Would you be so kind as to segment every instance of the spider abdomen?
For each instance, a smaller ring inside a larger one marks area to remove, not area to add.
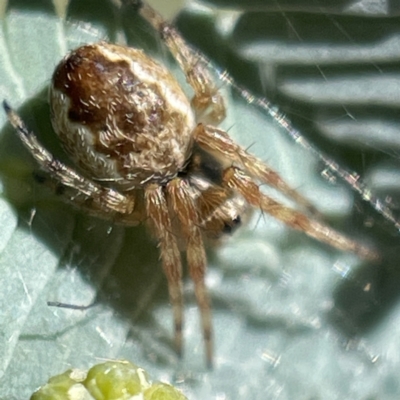
[[[126,190],[137,187],[148,181],[161,182],[170,180],[181,170],[190,154],[191,134],[195,122],[190,103],[174,77],[163,67],[139,50],[101,42],[96,44],[82,46],[67,55],[57,67],[53,76],[50,94],[53,127],[60,138],[66,150],[80,167],[96,177]]]

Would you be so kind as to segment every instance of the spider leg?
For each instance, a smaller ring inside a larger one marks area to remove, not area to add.
[[[206,236],[212,240],[221,238],[225,234],[231,234],[241,224],[242,218],[247,212],[249,207],[247,202],[233,190],[229,188],[213,185],[206,190],[202,191],[196,202],[196,207],[198,211],[201,229]]]
[[[93,198],[81,192],[74,187],[69,187],[65,186],[58,181],[47,174],[40,171],[33,171],[34,178],[39,184],[44,185],[48,188],[55,194],[76,208],[88,215],[98,218],[111,221],[113,223],[120,224],[126,226],[136,226],[143,222],[146,218],[143,202],[140,196],[137,197],[136,191],[130,191],[128,195],[131,200],[134,207],[133,211],[129,213],[124,213],[118,212],[113,209],[105,208],[99,208],[97,204],[93,202]]]
[[[175,348],[180,357],[182,354],[182,338],[183,316],[182,272],[182,267],[180,254],[177,243],[176,236],[172,233],[172,229],[168,206],[163,191],[162,187],[156,184],[149,184],[145,190],[145,199],[147,214],[150,220],[152,230],[159,242],[160,252],[163,269],[168,281],[168,285],[170,301],[172,305],[174,318],[175,342]]]
[[[289,186],[279,175],[278,173],[269,167],[256,157],[250,154],[240,146],[233,141],[225,131],[209,125],[200,124],[195,128],[193,136],[195,141],[205,150],[217,155],[217,158],[223,158],[245,170],[249,175],[266,184],[275,188],[285,195],[293,200],[313,215],[319,216],[319,212],[315,208],[310,202],[294,189]]]
[[[81,175],[55,158],[54,156],[41,145],[34,133],[28,130],[23,121],[15,111],[4,101],[3,106],[7,114],[9,121],[16,131],[20,139],[43,170],[50,174],[52,178],[54,189],[63,192],[65,188],[65,194],[69,196],[69,201],[79,206],[89,203],[100,214],[105,216],[117,213],[124,214],[131,214],[135,205],[135,201],[134,196],[128,195],[124,195],[113,189],[105,187]]]
[[[213,352],[211,311],[210,300],[207,293],[207,289],[205,284],[206,258],[202,236],[199,225],[199,216],[190,189],[189,184],[183,179],[176,178],[167,184],[167,191],[174,211],[177,215],[181,225],[183,234],[186,241],[186,249],[187,259],[190,275],[194,283],[196,299],[200,309],[203,334],[205,345],[207,363],[210,368],[212,366]]]
[[[316,220],[308,218],[307,216],[295,210],[283,205],[261,192],[257,184],[248,176],[239,169],[234,167],[229,167],[224,171],[223,184],[238,191],[246,200],[250,204],[264,211],[293,228],[304,232],[309,236],[343,251],[349,251],[354,253],[364,259],[375,261],[379,260],[379,256],[374,250],[364,246],[357,242],[350,239],[333,229]]]
[[[214,124],[217,124],[225,118],[226,112],[223,98],[215,84],[213,78],[209,72],[207,62],[201,55],[188,45],[179,32],[170,24],[165,21],[160,14],[147,4],[143,2],[140,7],[140,14],[152,25],[155,30],[159,32],[162,38],[186,76],[187,81],[194,91],[194,96],[191,103],[198,114],[198,119]]]

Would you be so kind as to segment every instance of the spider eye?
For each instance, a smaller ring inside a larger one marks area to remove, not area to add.
[[[232,221],[235,225],[236,226],[240,224],[241,223],[241,219],[240,215],[239,215],[235,217]]]
[[[223,233],[226,234],[232,234],[234,230],[236,230],[237,227],[240,226],[241,222],[241,217],[238,215],[230,221],[228,222],[224,222],[224,226],[222,230]]]

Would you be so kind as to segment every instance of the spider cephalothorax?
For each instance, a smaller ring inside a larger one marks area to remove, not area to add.
[[[224,102],[200,56],[187,45],[177,31],[146,5],[141,5],[140,13],[160,32],[165,43],[186,75],[188,83],[194,91],[194,97],[189,100],[173,76],[167,69],[139,50],[103,42],[82,46],[68,54],[55,69],[50,89],[50,101],[53,127],[67,151],[79,169],[75,171],[54,158],[39,142],[34,134],[28,130],[19,116],[4,101],[4,107],[20,138],[40,165],[50,176],[49,184],[57,188],[70,202],[89,213],[126,225],[134,225],[146,221],[159,243],[163,268],[168,281],[170,299],[173,307],[176,349],[180,354],[182,347],[183,308],[181,250],[185,251],[190,275],[195,285],[195,293],[200,310],[208,364],[212,362],[212,329],[210,303],[205,285],[206,259],[203,241],[204,237],[216,238],[236,227],[247,205],[258,208],[290,226],[342,250],[354,252],[364,258],[373,259],[377,257],[375,252],[344,236],[318,220],[281,204],[260,191],[259,183],[268,184],[296,202],[308,215],[313,208],[299,193],[290,187],[270,168],[234,142],[227,133],[216,126],[225,118]]]

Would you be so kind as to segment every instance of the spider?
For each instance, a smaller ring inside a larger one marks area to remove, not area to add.
[[[104,42],[84,45],[67,54],[55,69],[50,86],[50,103],[52,124],[64,148],[76,166],[76,170],[56,159],[40,142],[5,100],[3,104],[9,120],[23,143],[48,176],[45,182],[71,203],[87,213],[128,226],[146,223],[158,242],[162,266],[167,279],[174,320],[174,343],[178,355],[182,350],[183,304],[181,251],[185,251],[189,272],[194,284],[196,298],[200,312],[207,364],[211,367],[213,358],[213,344],[210,300],[204,283],[207,263],[204,245],[205,238],[218,238],[240,225],[241,216],[249,206],[260,209],[291,227],[341,250],[354,252],[364,259],[374,260],[378,257],[375,251],[344,236],[319,220],[309,202],[286,183],[275,171],[234,142],[218,125],[225,117],[224,102],[202,57],[188,45],[173,26],[165,22],[157,12],[145,3],[136,2],[139,13],[158,31],[195,93],[190,101],[172,74],[163,66],[138,49]],[[258,184],[268,184],[295,202],[304,212],[298,211],[281,204],[261,191]]]

